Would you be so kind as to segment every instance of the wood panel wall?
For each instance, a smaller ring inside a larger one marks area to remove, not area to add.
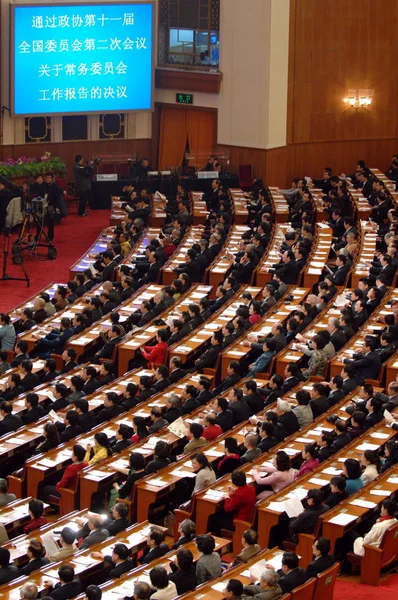
[[[297,143],[334,140],[357,140],[397,138],[398,129],[398,117],[396,108],[398,97],[398,81],[396,75],[396,59],[398,48],[397,24],[398,20],[398,2],[387,0],[291,0],[289,47],[289,106],[288,143]],[[373,89],[375,93],[373,103],[369,108],[356,111],[343,103],[347,89]]]
[[[39,157],[45,151],[51,152],[53,156],[57,156],[61,157],[67,166],[69,178],[73,169],[75,154],[82,154],[86,159],[90,159],[98,155],[109,155],[128,154],[136,152],[139,158],[146,157],[151,158],[152,140],[148,139],[140,139],[138,140],[111,140],[89,141],[67,142],[39,144],[7,145],[0,148],[0,153],[1,159],[8,158],[17,158],[21,156],[26,156]]]

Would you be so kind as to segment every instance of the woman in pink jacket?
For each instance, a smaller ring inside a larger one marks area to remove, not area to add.
[[[313,444],[308,444],[303,448],[302,453],[303,462],[299,469],[295,474],[295,480],[302,476],[311,472],[319,465],[319,461],[316,457],[317,452]]]
[[[279,491],[294,481],[296,470],[292,468],[290,459],[287,453],[282,450],[278,451],[272,465],[268,463],[258,469],[253,469],[253,477],[257,484],[261,486],[271,486],[272,490],[263,490],[257,497],[258,500],[262,500]]]

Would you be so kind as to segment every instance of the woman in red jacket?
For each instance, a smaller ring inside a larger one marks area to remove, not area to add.
[[[218,508],[216,512],[209,517],[208,522],[207,531],[220,536],[221,529],[234,530],[235,528],[233,524],[234,519],[244,520],[250,522],[252,521],[256,499],[256,492],[253,485],[247,485],[246,476],[244,472],[236,470],[232,473],[231,477],[232,485],[228,487],[228,495],[225,499],[223,505]]]
[[[157,332],[156,337],[157,343],[153,346],[144,346],[141,353],[148,363],[154,363],[158,365],[161,364],[165,364],[167,354],[168,346],[166,341],[167,337],[167,332],[163,328]]]

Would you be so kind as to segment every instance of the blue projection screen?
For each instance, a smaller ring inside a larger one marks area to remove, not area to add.
[[[12,47],[11,90],[13,114],[30,116],[58,114],[123,112],[134,110],[151,110],[153,101],[154,41],[153,31],[154,7],[153,2],[110,2],[101,3],[12,5]]]

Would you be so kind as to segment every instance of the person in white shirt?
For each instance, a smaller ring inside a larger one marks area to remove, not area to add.
[[[361,465],[365,468],[361,476],[361,480],[363,481],[363,485],[366,485],[378,477],[381,469],[381,462],[380,458],[376,452],[372,450],[365,450],[363,455],[361,459]]]
[[[353,550],[356,555],[361,556],[365,556],[365,550],[364,545],[371,545],[377,547],[379,547],[387,530],[393,526],[398,522],[394,515],[397,509],[396,503],[389,499],[385,499],[382,503],[381,508],[381,515],[379,518],[367,534],[363,537],[357,537],[354,542]]]
[[[177,589],[174,583],[170,581],[166,570],[163,567],[159,566],[152,569],[149,574],[151,582],[152,587],[156,591],[151,595],[151,599],[156,600],[171,600],[177,597]]]

